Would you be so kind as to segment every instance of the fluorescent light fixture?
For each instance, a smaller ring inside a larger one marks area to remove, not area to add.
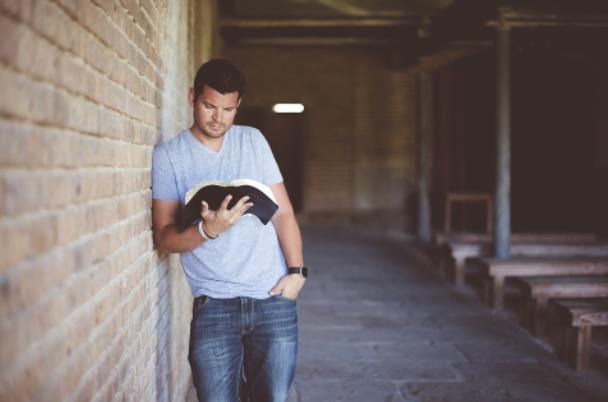
[[[272,106],[274,107],[272,108],[273,112],[278,113],[302,113],[304,110],[304,105],[300,103],[278,103]]]

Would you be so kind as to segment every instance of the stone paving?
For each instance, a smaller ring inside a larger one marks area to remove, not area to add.
[[[419,247],[405,235],[374,233],[360,229],[304,227],[306,261],[311,270],[311,276],[299,300],[300,346],[296,378],[287,402],[331,402],[338,401],[361,402],[501,402],[505,401],[532,402],[608,402],[608,372],[595,368],[584,373],[576,373],[558,360],[550,349],[530,336],[509,315],[493,313],[482,305],[472,292],[456,290],[440,277]]]
[[[419,248],[403,235],[372,233],[364,234],[364,230],[305,228],[304,233],[306,260],[312,271],[310,279],[299,300],[300,348],[296,379],[289,402],[320,402],[324,401],[375,402],[404,401],[497,402],[508,401],[559,402],[608,401],[608,374],[595,369],[584,373],[576,373],[558,360],[550,350],[535,340],[508,315],[493,313],[482,305],[472,292],[457,291],[438,275]]]

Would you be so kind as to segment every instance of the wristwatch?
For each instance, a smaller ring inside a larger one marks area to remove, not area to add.
[[[300,267],[289,267],[288,270],[288,274],[298,274],[303,277],[306,278],[308,277],[308,268],[304,266]]]

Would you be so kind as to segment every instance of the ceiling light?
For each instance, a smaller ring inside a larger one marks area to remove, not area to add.
[[[272,108],[273,112],[278,113],[303,113],[304,109],[304,105],[300,103],[276,103]]]

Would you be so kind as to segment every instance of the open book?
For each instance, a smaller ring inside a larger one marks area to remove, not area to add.
[[[264,225],[268,223],[278,208],[274,195],[269,187],[257,181],[248,179],[238,179],[228,183],[215,180],[202,182],[194,186],[186,193],[185,200],[185,205],[182,209],[179,221],[180,227],[184,228],[201,218],[201,205],[202,201],[206,201],[210,210],[217,210],[227,195],[231,195],[233,197],[228,206],[230,210],[242,197],[249,196],[253,206],[248,209],[245,214],[251,214],[256,216]]]

